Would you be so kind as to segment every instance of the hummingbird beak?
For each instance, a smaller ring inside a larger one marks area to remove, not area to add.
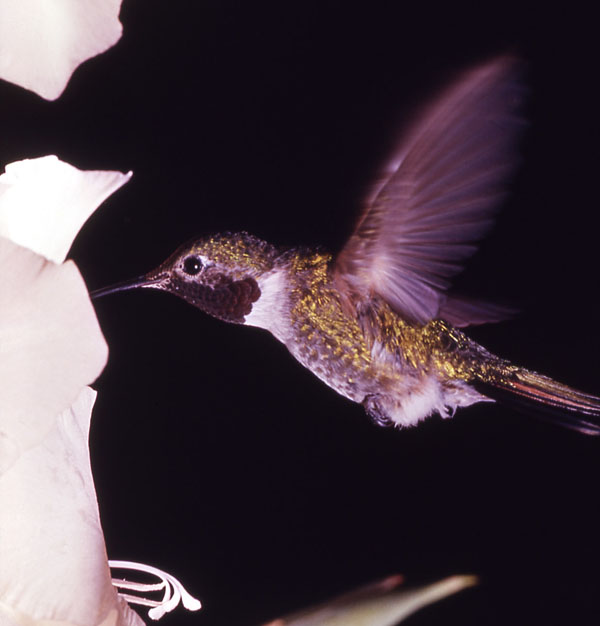
[[[112,293],[131,290],[139,288],[156,288],[160,289],[160,285],[165,282],[169,275],[162,274],[153,276],[146,275],[131,279],[102,288],[90,292],[90,296],[92,299],[96,299]]]

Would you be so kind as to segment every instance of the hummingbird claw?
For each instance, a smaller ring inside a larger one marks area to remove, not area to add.
[[[382,427],[390,427],[394,425],[394,421],[386,414],[383,411],[378,400],[378,394],[371,394],[366,396],[363,401],[363,405],[368,415],[375,425]]]

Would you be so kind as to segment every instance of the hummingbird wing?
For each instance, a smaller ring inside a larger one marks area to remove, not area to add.
[[[424,323],[445,313],[448,321],[463,325],[500,319],[501,310],[492,306],[449,297],[444,293],[450,284],[450,278],[461,270],[463,262],[476,250],[476,243],[491,226],[494,212],[504,196],[504,186],[515,165],[515,143],[523,121],[517,114],[523,92],[516,61],[509,57],[501,57],[469,71],[445,92],[409,130],[389,166],[387,179],[375,188],[353,234],[335,261],[334,270],[338,279],[344,280],[352,292],[367,297],[376,292],[400,314],[413,321]]]

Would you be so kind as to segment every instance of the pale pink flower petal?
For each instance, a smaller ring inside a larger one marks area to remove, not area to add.
[[[84,387],[72,407],[57,417],[43,439],[23,453],[7,472],[0,476],[0,538],[1,544],[0,591],[0,623],[4,626],[141,626],[143,622],[118,595],[112,586],[89,460],[88,439],[91,411],[96,393]]]
[[[4,174],[0,175],[0,235],[34,251],[57,263],[64,261],[74,238],[85,221],[104,200],[128,181],[133,176],[131,172],[125,174],[114,171],[83,171],[61,161],[55,156],[47,156],[39,158],[23,160],[6,165]]]
[[[75,265],[71,262],[58,266],[0,236],[0,475],[14,462],[22,452],[39,442],[53,425],[57,414],[70,406],[84,386],[94,381],[103,369],[107,358],[107,347],[101,332],[84,283]]]
[[[113,46],[121,38],[122,26],[118,18],[122,0],[0,0],[0,77],[32,91],[49,100],[54,100],[60,96],[74,71],[81,63]]]
[[[99,203],[130,178],[117,172],[82,172],[51,157],[11,164],[0,182],[0,626],[143,626],[143,622],[113,586],[101,528],[88,453],[89,424],[95,392],[84,386],[96,378],[106,362],[107,349],[81,276],[73,263],[55,264],[63,260],[79,228]],[[136,601],[153,606],[150,614],[154,619],[174,608],[180,599],[186,607],[195,610],[200,606],[171,575],[162,575],[163,602],[137,597]],[[125,588],[141,592],[148,591],[148,585],[126,582]],[[140,565],[141,571],[160,571]]]

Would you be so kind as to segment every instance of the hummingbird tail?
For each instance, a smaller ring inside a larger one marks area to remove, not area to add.
[[[600,398],[574,389],[535,372],[512,366],[502,370],[500,375],[474,385],[486,396],[522,411],[535,414],[552,422],[588,435],[600,435]]]

